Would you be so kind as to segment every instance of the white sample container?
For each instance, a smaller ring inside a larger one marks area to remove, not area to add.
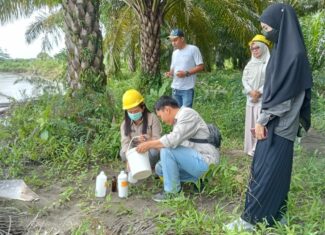
[[[107,182],[107,177],[104,172],[105,171],[101,171],[99,175],[96,178],[96,188],[95,193],[96,197],[105,197],[106,195],[107,186],[106,188]]]
[[[129,149],[126,153],[126,158],[127,158],[131,173],[132,173],[132,177],[137,180],[143,179],[149,177],[152,173],[149,158],[148,152],[142,153],[138,153],[136,150],[136,148],[131,148],[133,149]]]
[[[126,198],[128,195],[128,178],[127,174],[123,171],[122,170],[118,176],[118,196],[121,198]]]

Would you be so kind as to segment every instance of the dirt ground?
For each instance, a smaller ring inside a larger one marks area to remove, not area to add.
[[[315,129],[310,129],[308,132],[307,136],[301,139],[301,144],[306,151],[311,154],[321,155],[325,155],[325,134],[320,133],[314,130]]]
[[[27,234],[70,234],[73,229],[79,228],[80,233],[75,234],[83,234],[81,225],[92,227],[92,231],[104,232],[104,234],[154,234],[155,230],[154,218],[159,215],[156,212],[163,210],[151,199],[152,194],[148,192],[144,194],[133,191],[130,185],[130,196],[126,199],[122,199],[118,198],[117,193],[110,193],[106,199],[96,199],[93,194],[88,196],[83,192],[77,192],[82,194],[83,201],[78,200],[82,198],[75,195],[62,199],[61,193],[65,191],[67,186],[60,183],[56,183],[41,189],[33,190],[40,196],[40,200],[33,202],[29,202],[0,200],[0,207],[11,207],[18,208],[22,214],[21,221],[27,229]],[[325,155],[325,135],[319,133],[312,129],[301,140],[301,146],[311,154]],[[213,210],[215,203],[215,199],[205,198],[198,196],[194,200],[199,207],[208,211]],[[238,150],[228,151],[226,155],[234,158],[243,156],[242,151]],[[89,189],[94,186],[95,179],[89,179]],[[150,184],[150,180],[155,180],[153,176],[149,181],[143,184]],[[137,187],[137,190],[141,190],[141,187]],[[113,173],[117,176],[118,172]],[[149,185],[143,185],[144,188]]]

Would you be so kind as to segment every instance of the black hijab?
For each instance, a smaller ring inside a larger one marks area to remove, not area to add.
[[[306,131],[309,129],[311,121],[310,120],[310,105],[312,81],[312,77],[302,33],[297,17],[293,8],[288,5],[279,3],[270,6],[264,10],[260,18],[260,21],[270,26],[277,31],[278,34],[275,41],[269,62],[266,69],[266,76],[263,94],[262,109],[267,109],[279,104],[296,96],[305,90],[306,93],[304,102],[300,112],[300,120],[302,125]]]

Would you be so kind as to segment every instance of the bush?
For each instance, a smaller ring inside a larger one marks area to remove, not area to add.
[[[2,149],[0,156],[1,161],[4,167],[10,167],[10,175],[17,175],[23,168],[26,163],[41,164],[49,164],[59,171],[63,171],[67,170],[71,173],[82,170],[117,157],[119,145],[119,128],[114,122],[114,117],[115,107],[111,105],[110,98],[108,93],[103,94],[90,91],[78,91],[73,97],[58,95],[43,95],[37,100],[27,102],[23,104],[17,104],[13,105],[12,110],[4,125],[1,126],[0,133],[6,133],[6,140]]]
[[[322,10],[314,14],[303,17],[301,23],[304,36],[305,43],[307,48],[309,60],[311,64],[313,70],[317,70],[325,66],[325,10]]]

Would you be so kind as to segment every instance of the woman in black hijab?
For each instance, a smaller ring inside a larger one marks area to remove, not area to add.
[[[273,47],[270,59],[266,69],[266,75],[263,93],[262,110],[255,127],[255,133],[258,140],[251,168],[251,177],[246,194],[246,198],[244,211],[240,218],[224,227],[228,230],[253,230],[255,225],[260,222],[265,222],[270,226],[274,225],[275,221],[285,221],[284,217],[290,185],[293,156],[294,142],[296,136],[298,132],[299,123],[307,132],[310,126],[310,105],[312,81],[311,72],[300,26],[294,10],[291,6],[284,4],[274,4],[265,9],[260,18],[263,33],[267,39],[273,42]]]

